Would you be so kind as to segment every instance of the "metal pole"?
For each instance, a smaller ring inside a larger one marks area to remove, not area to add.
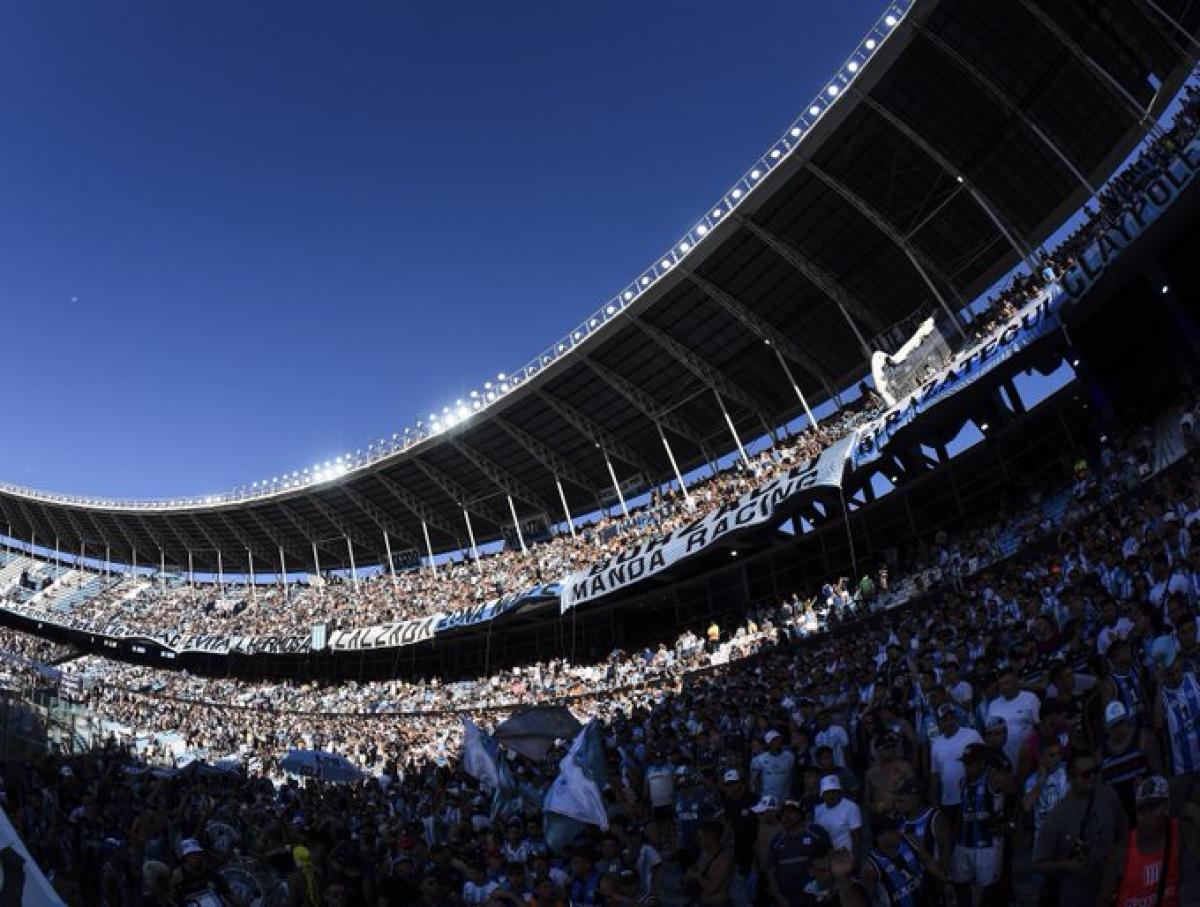
[[[382,532],[384,539],[390,577],[394,593],[398,594],[398,590],[390,539],[387,532]]]
[[[612,483],[620,504],[624,516],[628,518],[629,512],[612,464],[606,450],[601,446],[602,452]]]
[[[422,518],[421,522],[424,538],[426,545],[430,571],[433,576],[437,575],[436,566],[434,560],[434,555],[426,522]]]
[[[165,575],[165,550],[160,547],[160,581],[165,585],[166,580]],[[82,544],[81,546],[81,554],[82,552]]]
[[[793,375],[784,357],[776,347],[772,346],[774,352],[778,361],[791,385],[801,404],[812,428],[815,429],[817,424],[815,417],[807,401]]]
[[[321,572],[320,567],[318,548],[315,541],[310,541],[313,558],[314,569],[315,575],[319,577]]]
[[[105,549],[105,566],[104,574],[107,579],[111,574],[111,557],[110,546],[106,544]]]
[[[347,545],[351,570],[352,584],[357,590],[358,586],[358,581],[352,541],[347,534],[345,538]]]
[[[278,550],[280,559],[280,584],[281,588],[286,594],[287,582],[287,571],[284,551],[282,546],[278,546]]]
[[[188,576],[189,586],[194,590],[195,585],[194,582],[193,557],[190,547],[187,551],[188,561]]]
[[[135,546],[132,550],[132,558],[131,573],[136,579],[137,571],[137,550]]]
[[[572,538],[576,538],[576,532],[573,523],[570,511],[568,507],[562,483],[557,474],[555,474],[555,479],[556,485],[565,517],[568,529]]]
[[[514,501],[511,495],[506,495],[513,520],[515,529],[522,553],[523,554],[528,554],[528,550],[525,543],[516,510]]]
[[[1031,247],[1018,241],[985,198],[981,195],[971,183],[964,180],[968,192],[979,206],[988,216],[1016,253],[1019,258],[1023,258],[1032,275],[1037,275],[1038,271],[1036,254]]]
[[[252,549],[247,548],[248,562],[248,580],[249,590],[252,601],[256,600],[256,590],[255,573]]]
[[[219,589],[224,593],[223,566],[223,562],[221,550],[217,548],[218,581]]]
[[[1200,50],[1200,40],[1198,40],[1179,22],[1171,16],[1152,0],[1141,0],[1141,2],[1148,6],[1160,16],[1176,30],[1185,37],[1188,42]]]
[[[655,425],[679,485],[683,493],[688,504],[692,505],[692,499],[689,490],[685,484],[676,460],[667,438],[659,422],[655,421]]]
[[[745,466],[750,470],[751,464],[730,416],[719,393],[714,388],[713,392],[726,423],[734,440],[738,451]]]
[[[461,508],[465,521],[473,557],[478,565],[479,560],[479,555],[471,522],[468,511],[465,506]]]

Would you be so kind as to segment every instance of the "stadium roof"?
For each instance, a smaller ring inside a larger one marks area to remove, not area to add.
[[[290,569],[349,567],[351,542],[357,564],[386,563],[388,549],[436,550],[468,547],[468,521],[478,543],[497,538],[513,515],[562,520],[564,499],[572,514],[588,513],[612,498],[613,479],[639,489],[674,477],[663,437],[684,473],[733,448],[729,422],[746,441],[803,413],[795,383],[813,408],[863,376],[879,335],[918,312],[958,310],[999,278],[1077,209],[1136,145],[1187,77],[1200,12],[1186,0],[1156,0],[1165,14],[1184,17],[1184,37],[1144,0],[907,0],[890,4],[870,33],[799,117],[689,233],[563,341],[412,435],[319,468],[209,498],[130,502],[70,497],[10,486],[0,487],[0,518],[18,539],[111,559],[208,571],[243,572],[250,552],[259,571],[276,572],[281,550]]]

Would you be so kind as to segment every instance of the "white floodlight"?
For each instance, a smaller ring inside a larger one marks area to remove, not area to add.
[[[811,105],[808,112],[811,116],[815,116],[819,115],[821,111],[820,107],[816,105]]]
[[[833,97],[837,95],[839,91],[839,87],[836,85],[831,85],[827,87],[827,92],[829,96]]]
[[[793,127],[790,132],[791,136],[797,138],[801,135],[802,131],[800,127]]]
[[[873,39],[868,39],[865,43],[865,48],[869,51],[873,50],[877,47],[877,42]]]
[[[895,26],[898,20],[892,15],[888,15],[884,21],[886,26],[890,28]]]
[[[847,70],[851,73],[855,73],[859,68],[859,64],[855,61],[850,61],[847,65]]]

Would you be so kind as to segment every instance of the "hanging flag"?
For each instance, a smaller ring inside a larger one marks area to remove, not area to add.
[[[604,745],[597,722],[593,718],[578,735],[567,754],[560,762],[558,776],[547,791],[543,805],[546,841],[552,849],[559,851],[575,837],[587,823],[605,830],[609,827],[602,792],[607,783],[607,769],[604,753]]]

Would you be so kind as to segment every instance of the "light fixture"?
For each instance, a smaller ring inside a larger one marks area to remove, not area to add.
[[[1080,365],[1080,361],[1077,357],[1072,360],[1072,365],[1073,367],[1077,367]]]
[[[703,236],[707,234],[708,230],[707,225],[701,224],[697,226],[696,231],[698,235]]]
[[[1169,287],[1167,284],[1161,286],[1160,292],[1164,295],[1169,292]]]
[[[757,169],[752,170],[750,175],[752,179],[756,180],[760,178],[762,172]]]
[[[895,16],[889,15],[884,20],[886,26],[890,28],[895,26],[897,24],[897,20]]]
[[[980,424],[980,430],[985,432],[989,429],[989,425],[986,421]]]
[[[835,97],[838,93],[839,89],[837,85],[830,85],[827,89],[828,96]]]
[[[743,193],[741,189],[734,189],[731,195],[734,199],[739,199]]]
[[[780,149],[773,149],[770,153],[770,157],[773,159],[778,159],[781,155]]]
[[[856,73],[860,65],[855,61],[850,61],[847,65],[847,70],[851,73]]]
[[[873,39],[869,39],[864,44],[865,48],[869,51],[873,50],[877,46],[877,42]]]
[[[643,286],[647,286],[650,282],[650,276],[643,276],[640,281]]]
[[[812,116],[816,116],[820,114],[821,110],[820,106],[813,104],[809,109],[809,114]]]
[[[712,213],[712,218],[719,218],[722,216],[723,212],[721,208],[716,208]]]
[[[660,262],[660,266],[664,269],[669,269],[671,266],[671,261],[665,259]]]
[[[793,127],[789,133],[794,137],[798,137],[801,135],[802,131],[800,127]]]

